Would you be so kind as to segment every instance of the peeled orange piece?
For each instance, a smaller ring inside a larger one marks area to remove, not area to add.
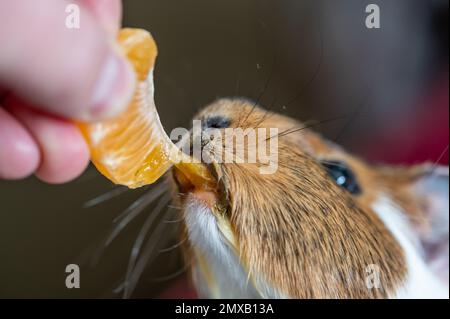
[[[181,152],[171,141],[162,127],[154,102],[154,94],[153,71],[157,54],[156,44],[151,35],[146,30],[126,28],[119,32],[117,42],[132,65],[136,74],[137,83],[133,99],[124,113],[115,118],[95,123],[77,123],[89,145],[91,153],[91,160],[98,170],[115,184],[119,184],[134,188],[153,183],[157,180],[175,163],[195,187],[209,187],[212,182],[212,178],[204,165],[190,162],[190,157]]]

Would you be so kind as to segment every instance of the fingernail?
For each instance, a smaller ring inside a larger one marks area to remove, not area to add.
[[[135,82],[135,75],[130,65],[125,58],[121,57],[115,53],[111,53],[106,60],[100,72],[100,74],[93,91],[91,102],[90,116],[93,120],[98,119],[109,118],[117,115],[124,111],[129,103],[133,95]]]

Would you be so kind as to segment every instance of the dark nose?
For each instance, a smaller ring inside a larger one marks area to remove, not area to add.
[[[202,120],[202,128],[205,129],[209,128],[213,128],[217,129],[226,128],[230,126],[230,119],[226,118],[225,116],[215,115]]]

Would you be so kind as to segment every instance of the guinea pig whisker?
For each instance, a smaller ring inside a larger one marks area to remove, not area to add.
[[[159,253],[163,253],[167,252],[172,251],[177,248],[181,246],[188,240],[188,236],[185,236],[182,240],[175,244],[166,248],[161,249],[160,248]]]
[[[75,180],[74,181],[75,184],[83,184],[96,179],[100,177],[101,176],[95,168],[89,167],[82,175]]]
[[[118,294],[124,290],[125,286],[125,282],[121,282],[117,287],[113,289],[113,293],[116,294]]]
[[[434,174],[437,168],[438,167],[441,160],[449,149],[449,145],[447,145],[443,151],[441,153],[437,159],[433,164],[432,171],[431,169],[432,174]]]
[[[112,242],[131,221],[135,219],[138,215],[144,211],[146,207],[162,194],[165,190],[164,184],[159,184],[156,188],[152,189],[149,193],[142,195],[118,216],[113,220],[113,224],[120,220],[120,222],[116,225],[112,229],[100,242],[95,250],[92,254],[90,263],[92,266],[98,263],[105,250]]]
[[[283,105],[287,106],[291,104],[301,97],[303,96],[303,95],[312,84],[318,76],[320,72],[321,67],[322,67],[324,52],[324,45],[323,34],[319,24],[320,45],[319,61],[318,62],[314,72],[312,76],[300,89],[298,94],[297,94],[286,103]]]
[[[336,117],[320,121],[316,123],[310,125],[306,125],[302,127],[292,128],[286,130],[282,132],[270,137],[266,139],[266,141],[271,139],[275,137],[280,137],[300,131],[307,129],[313,128],[320,125],[338,120],[346,118],[346,116],[338,116],[340,117]]]
[[[275,115],[275,113],[274,112],[266,111],[262,117],[261,115],[261,120],[256,123],[258,124],[255,124],[255,129],[259,128],[262,123],[268,119]]]
[[[162,282],[171,280],[175,278],[176,278],[182,274],[187,271],[192,264],[193,260],[192,260],[188,263],[184,263],[182,267],[176,271],[168,275],[151,279],[151,281],[156,282]]]
[[[343,164],[341,164],[335,161],[330,161],[323,159],[319,159],[319,162],[325,164],[335,165],[343,168],[345,168],[347,167]]]
[[[155,247],[159,242],[158,238],[161,238],[162,232],[165,228],[160,225],[149,237],[145,245],[145,250],[141,257],[138,260],[139,254],[144,244],[144,241],[155,222],[162,212],[165,212],[164,208],[167,208],[167,205],[171,200],[169,195],[165,195],[159,200],[155,208],[145,221],[140,230],[136,238],[131,251],[125,277],[125,283],[124,297],[128,299],[135,287],[138,279],[149,259],[152,255]],[[144,265],[142,265],[144,259]]]
[[[277,49],[274,53],[273,60],[270,71],[265,83],[256,100],[247,114],[243,122],[241,124],[241,119],[239,119],[239,125],[237,126],[244,126],[247,121],[252,113],[253,113],[257,106],[259,104],[262,97],[264,95],[268,88],[271,80],[272,79],[276,64],[277,64]]]
[[[124,193],[129,190],[128,188],[123,186],[118,186],[120,187],[116,187],[109,191],[89,200],[83,204],[83,208],[89,208],[100,204],[119,195]]]
[[[239,95],[240,83],[240,75],[238,72],[235,88],[235,96],[238,96]]]
[[[183,215],[181,218],[172,220],[163,220],[162,223],[179,223],[185,220],[185,218]]]
[[[182,209],[182,207],[173,205],[168,205],[168,207],[173,209],[180,210]]]
[[[363,111],[363,109],[368,107],[368,105],[367,101],[369,100],[370,96],[370,86],[364,94],[359,102],[354,108],[349,116],[348,120],[346,122],[340,130],[334,139],[334,142],[339,143],[339,142],[346,132],[350,127],[354,121],[358,118],[359,114]]]
[[[145,221],[140,230],[136,238],[131,251],[130,258],[129,269],[133,266],[142,246],[145,237],[159,215],[167,205],[170,201],[170,198],[167,196],[163,196],[159,201],[155,208]]]
[[[189,194],[183,193],[177,193],[176,196],[181,197],[185,197]]]
[[[274,106],[277,100],[278,96],[278,91],[279,91],[278,89],[275,95],[269,107],[268,106],[268,110],[265,110],[263,116],[261,116],[261,120],[256,123],[258,124],[254,125],[255,128],[259,128],[260,125],[266,120],[270,118],[275,115],[275,113],[270,111]]]
[[[105,241],[104,246],[107,247],[133,219],[137,217],[141,213],[157,198],[166,190],[163,188],[158,189],[153,191],[150,196],[144,195],[142,196],[124,211],[121,215],[116,218],[114,222],[121,219],[119,223],[114,228],[108,237]]]
[[[113,219],[113,223],[115,223],[122,219],[129,214],[130,214],[134,211],[137,210],[143,206],[145,207],[145,206],[149,205],[153,202],[159,197],[166,191],[164,184],[160,184],[153,188],[147,193],[141,196],[121,213]]]

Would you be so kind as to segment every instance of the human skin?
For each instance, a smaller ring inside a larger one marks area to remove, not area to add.
[[[89,161],[89,151],[87,145],[77,127],[73,124],[73,120],[92,121],[103,119],[115,115],[124,109],[133,92],[134,76],[131,67],[114,46],[114,37],[120,25],[122,7],[120,0],[42,0],[37,2],[33,0],[0,0],[0,119],[0,179],[21,179],[33,174],[45,182],[54,183],[63,183],[72,180],[83,172]],[[78,4],[80,9],[80,29],[70,29],[65,26],[65,20],[68,14],[64,9],[71,3]]]

